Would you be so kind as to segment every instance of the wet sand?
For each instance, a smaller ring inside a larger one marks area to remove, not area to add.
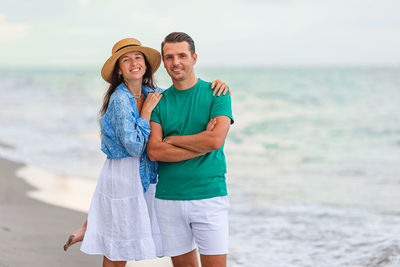
[[[72,247],[66,254],[62,249],[64,240],[67,238],[70,229],[74,229],[83,222],[87,214],[46,204],[27,197],[27,191],[36,190],[21,179],[16,177],[15,173],[22,165],[8,161],[0,158],[0,241],[0,266],[61,266],[101,266],[101,256],[89,256],[84,254],[79,251],[79,246]]]
[[[72,246],[67,252],[63,252],[63,245],[71,231],[80,226],[87,216],[85,212],[76,211],[71,208],[65,208],[49,204],[51,199],[57,199],[56,191],[46,203],[32,198],[36,195],[41,196],[41,191],[24,181],[28,178],[21,179],[15,175],[23,169],[26,175],[26,166],[3,159],[0,160],[0,267],[27,266],[33,267],[58,266],[102,266],[102,256],[87,255],[79,251],[80,244]],[[137,262],[131,262],[126,266],[152,266],[167,267],[172,266],[168,257],[156,260]],[[32,173],[30,180],[37,180],[41,184],[45,184],[41,178]],[[65,193],[60,195],[64,202],[68,202]],[[83,210],[90,204],[85,203]],[[85,194],[90,196],[92,192]]]

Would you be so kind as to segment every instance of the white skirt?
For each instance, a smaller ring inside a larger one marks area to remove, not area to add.
[[[104,165],[93,196],[88,216],[87,229],[81,247],[81,251],[88,254],[98,254],[106,256],[109,260],[116,261],[123,261],[151,259],[162,255],[162,247],[161,236],[154,208],[155,184],[152,184],[144,194],[139,171],[139,158],[129,157],[121,159],[107,159]]]

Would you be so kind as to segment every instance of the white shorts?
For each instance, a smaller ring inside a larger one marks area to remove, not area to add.
[[[189,252],[196,248],[196,244],[201,255],[220,255],[228,253],[229,228],[228,219],[229,201],[227,196],[206,199],[198,200],[171,200],[155,199],[155,205],[157,217],[161,232],[164,252],[164,256],[178,256]]]

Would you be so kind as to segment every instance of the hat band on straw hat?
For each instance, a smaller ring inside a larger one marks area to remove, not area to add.
[[[129,44],[131,45],[126,45],[121,47],[117,50],[114,52],[116,53],[124,48],[134,46],[139,46],[141,45],[133,44]]]

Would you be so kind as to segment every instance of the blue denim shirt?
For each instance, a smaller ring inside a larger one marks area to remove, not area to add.
[[[150,160],[145,149],[150,133],[150,126],[148,121],[140,116],[134,97],[124,83],[121,83],[116,89],[110,98],[109,104],[106,112],[100,120],[100,124],[102,136],[101,141],[101,149],[107,156],[107,158],[112,158],[116,159],[128,157],[136,157],[140,158],[140,175],[144,190],[145,192],[148,188],[150,183],[157,183],[157,163]],[[142,92],[146,98],[148,93],[156,91],[162,91],[160,88],[154,89],[148,86],[142,86]]]

